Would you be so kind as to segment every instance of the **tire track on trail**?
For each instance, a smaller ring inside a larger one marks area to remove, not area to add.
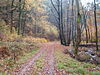
[[[44,44],[46,46],[41,47],[37,53],[32,56],[33,57],[29,59],[26,63],[22,65],[20,69],[16,72],[15,71],[14,75],[32,75],[30,74],[34,65],[34,63],[44,52],[47,48],[47,46],[48,45]]]

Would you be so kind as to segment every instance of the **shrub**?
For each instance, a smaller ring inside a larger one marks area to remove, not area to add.
[[[30,36],[26,36],[28,37],[24,37],[23,40],[24,41],[28,42],[32,42],[45,43],[49,41],[44,38],[34,38]]]

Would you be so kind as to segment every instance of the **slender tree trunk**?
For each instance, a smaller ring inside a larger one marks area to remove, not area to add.
[[[85,26],[86,36],[86,43],[88,43],[88,35],[87,28]]]
[[[96,13],[96,5],[95,0],[94,1],[94,17],[95,25],[96,33],[95,31],[96,41],[96,49],[98,52],[98,30],[97,26]]]
[[[11,27],[10,31],[12,34],[13,30],[12,32],[13,20],[13,12],[14,0],[12,0],[11,7]]]
[[[25,24],[26,26],[25,20],[26,22],[26,18],[25,5],[25,0],[23,0],[23,4],[22,13],[22,19],[23,17],[21,24],[21,33],[23,37],[25,32],[25,30],[24,32],[25,28]]]
[[[18,35],[20,35],[21,31],[21,12],[22,14],[21,9],[21,1],[23,0],[19,0],[19,16],[18,27]]]
[[[90,35],[91,37],[90,32],[89,26],[87,26],[88,34],[88,43],[90,40]]]
[[[61,12],[60,10],[61,14],[61,22],[62,34],[63,41],[63,45],[66,45],[65,34],[64,36],[64,31],[63,18],[63,9],[62,4],[62,0],[61,1],[60,5],[61,3]]]

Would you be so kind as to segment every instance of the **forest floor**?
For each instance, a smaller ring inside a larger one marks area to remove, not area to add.
[[[66,47],[61,45],[57,42],[52,42],[48,43],[43,44],[43,46],[38,50],[36,54],[35,54],[23,64],[19,66],[21,67],[17,69],[12,75],[100,75],[100,69],[98,69],[98,67],[96,65],[82,62],[80,62],[72,58],[67,54],[64,54],[63,51],[65,49],[67,49],[71,47]]]
[[[45,43],[41,43],[37,45],[41,46],[37,49],[36,50],[33,46],[35,45],[28,46],[27,50],[28,49],[32,47],[32,51],[27,52],[18,59],[15,64],[12,64],[12,61],[8,60],[6,60],[8,62],[5,62],[5,60],[1,60],[0,61],[0,75],[100,75],[100,65],[96,66],[98,65],[82,62],[80,62],[75,59],[69,56],[71,55],[67,54],[64,54],[63,50],[67,49],[67,50],[71,48],[71,46],[63,46],[58,42],[49,42]],[[25,50],[25,48],[27,47],[23,46]],[[4,61],[4,66],[3,64],[2,66],[3,63]]]

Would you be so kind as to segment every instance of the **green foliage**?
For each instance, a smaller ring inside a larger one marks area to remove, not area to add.
[[[65,65],[61,63],[59,64],[58,65],[59,70],[60,69],[64,69],[65,67]]]
[[[91,72],[93,73],[89,73],[92,75],[100,75],[100,72]]]
[[[81,22],[81,18],[79,16],[77,19],[77,23],[80,23]]]
[[[78,67],[78,68],[67,70],[67,72],[79,74],[85,75],[89,72],[86,70],[82,67]]]

